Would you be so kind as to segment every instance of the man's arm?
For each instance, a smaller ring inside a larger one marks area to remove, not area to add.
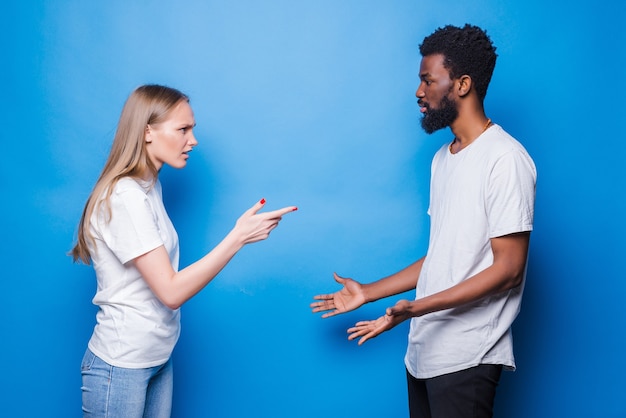
[[[519,286],[522,282],[526,265],[530,236],[530,232],[523,232],[490,239],[494,259],[491,266],[462,282],[446,290],[412,302],[411,316],[419,316],[432,312],[457,307],[478,300],[491,295],[506,291]]]
[[[313,297],[317,302],[310,303],[313,313],[326,312],[321,316],[324,318],[347,312],[356,309],[366,303],[374,301],[390,296],[402,293],[415,288],[420,274],[424,259],[422,258],[412,264],[396,273],[369,284],[362,284],[352,279],[340,277],[336,273],[334,276],[336,281],[344,287],[340,290],[331,294],[322,294]]]
[[[347,331],[351,340],[361,337],[358,344],[360,344],[394,327],[408,318],[420,316],[433,312],[456,307],[481,299],[485,297],[512,289],[520,285],[524,276],[528,251],[530,232],[523,232],[490,239],[494,258],[492,265],[484,270],[462,282],[450,288],[415,301],[400,300],[395,306],[388,308],[385,315],[375,320],[369,321],[361,321]]]

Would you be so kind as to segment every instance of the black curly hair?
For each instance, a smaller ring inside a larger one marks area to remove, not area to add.
[[[481,102],[484,100],[495,66],[497,56],[496,49],[485,30],[466,23],[462,28],[450,25],[440,28],[425,38],[423,42],[419,47],[422,57],[441,53],[444,57],[444,66],[449,72],[451,78],[457,78],[463,75],[469,75]]]

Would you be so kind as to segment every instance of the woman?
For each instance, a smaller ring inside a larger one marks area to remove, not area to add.
[[[74,260],[93,264],[97,279],[97,291],[93,301],[98,307],[97,322],[81,365],[83,412],[87,417],[169,417],[172,403],[173,375],[170,356],[180,334],[180,306],[206,286],[244,245],[266,239],[285,214],[298,208],[288,207],[265,213],[257,213],[266,204],[263,198],[243,214],[229,233],[213,250],[191,265],[178,272],[179,251],[177,234],[163,206],[158,172],[164,164],[177,168],[185,168],[190,151],[198,144],[193,132],[195,121],[188,97],[175,89],[156,85],[146,85],[138,88],[131,94],[123,108],[110,154],[102,172],[87,202],[79,225],[77,242],[71,253]]]

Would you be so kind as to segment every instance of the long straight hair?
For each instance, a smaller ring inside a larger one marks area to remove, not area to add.
[[[113,142],[108,158],[100,175],[86,203],[78,226],[77,241],[70,253],[74,262],[81,261],[86,264],[91,264],[91,254],[90,247],[95,250],[95,241],[90,231],[90,220],[94,211],[100,210],[101,205],[105,205],[107,215],[110,221],[111,212],[110,203],[110,197],[117,182],[124,177],[130,177],[138,179],[149,179],[155,184],[158,175],[158,171],[146,152],[145,135],[147,126],[165,121],[172,110],[182,101],[189,101],[188,97],[179,91],[169,87],[157,85],[143,85],[134,90],[128,98],[122,110]]]

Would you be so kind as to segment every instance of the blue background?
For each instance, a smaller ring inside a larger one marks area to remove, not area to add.
[[[104,163],[124,99],[140,83],[163,83],[190,94],[200,143],[185,170],[163,169],[161,176],[166,204],[180,236],[182,266],[197,260],[227,233],[240,213],[264,196],[269,209],[295,204],[301,210],[287,216],[268,241],[246,247],[211,285],[183,307],[183,333],[176,350],[174,417],[349,417],[407,416],[403,358],[408,327],[404,324],[361,347],[347,340],[345,330],[358,320],[376,318],[399,298],[392,298],[325,321],[307,308],[314,294],[335,291],[332,271],[367,282],[395,272],[424,254],[428,235],[427,199],[430,159],[437,148],[452,138],[448,130],[428,136],[421,130],[414,92],[418,84],[419,43],[438,26],[470,22],[486,28],[498,48],[499,59],[486,102],[487,114],[526,145],[539,170],[535,225],[532,237],[527,286],[522,311],[514,327],[518,372],[504,374],[496,404],[497,417],[625,417],[623,374],[626,370],[624,241],[625,223],[624,148],[625,2],[484,0],[392,1],[113,1],[106,2],[10,0],[0,6],[0,51],[3,82],[0,116],[2,159],[0,170],[2,249],[0,415],[10,417],[80,417],[80,362],[95,319],[93,269],[72,263],[65,253],[71,248],[82,207]]]

